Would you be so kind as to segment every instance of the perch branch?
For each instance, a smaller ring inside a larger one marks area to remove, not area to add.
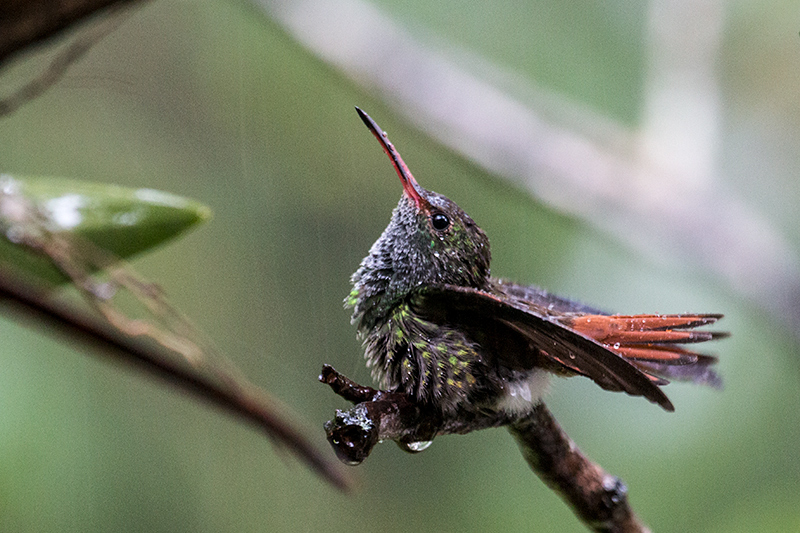
[[[518,418],[500,414],[477,415],[473,413],[460,413],[448,419],[418,403],[405,394],[378,390],[362,386],[345,377],[326,364],[320,376],[320,381],[330,386],[334,392],[355,405],[347,411],[338,410],[334,419],[325,424],[327,437],[340,459],[349,464],[358,464],[366,458],[377,443],[383,440],[394,440],[406,451],[415,452],[425,448],[413,444],[429,441],[437,436],[449,434],[461,434],[492,427],[507,426],[517,441],[529,466],[548,486],[559,494],[588,528],[598,532],[631,533],[650,531],[637,518],[628,502],[626,487],[620,479],[609,474],[582,454],[560,427],[544,403],[539,403],[529,415]]]
[[[583,454],[561,428],[544,403],[540,403],[534,409],[530,416],[509,425],[509,430],[516,440],[527,463],[544,483],[562,497],[584,524],[595,532],[629,533],[650,531],[638,519],[629,505],[627,498],[627,488],[619,478],[609,474]]]

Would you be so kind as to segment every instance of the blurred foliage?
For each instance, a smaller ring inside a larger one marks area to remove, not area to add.
[[[129,189],[110,184],[92,183],[55,177],[34,177],[2,174],[3,186],[10,188],[9,197],[30,218],[16,221],[25,230],[41,230],[64,235],[69,239],[74,235],[83,238],[120,258],[128,258],[158,245],[197,224],[210,218],[211,212],[209,208],[191,200],[153,189]],[[30,249],[30,243],[20,245],[0,238],[0,264],[47,282],[60,283],[67,281],[67,277],[55,267],[50,259]],[[25,226],[43,224],[43,228]]]
[[[57,86],[0,123],[0,171],[12,173],[61,176],[166,190],[199,199],[215,211],[214,222],[134,264],[141,273],[160,284],[245,372],[299,413],[319,446],[326,446],[321,426],[343,402],[315,380],[323,362],[368,383],[358,341],[342,306],[350,275],[384,227],[401,191],[395,175],[352,109],[361,105],[385,128],[422,185],[452,197],[485,229],[493,244],[493,274],[539,285],[602,307],[627,312],[724,312],[733,338],[715,346],[727,387],[721,392],[673,384],[666,389],[678,411],[668,415],[647,402],[605,392],[583,379],[555,382],[548,403],[568,433],[590,457],[626,481],[634,508],[655,531],[797,531],[800,527],[800,404],[796,339],[770,317],[700,271],[667,268],[536,202],[444,149],[396,119],[381,102],[305,52],[247,2],[188,2],[162,0],[146,5],[115,33],[100,42]],[[351,497],[339,494],[266,442],[262,434],[141,375],[75,351],[69,344],[0,316],[0,531],[274,531],[429,530],[584,531],[565,505],[530,472],[509,436],[502,429],[439,439],[425,453],[410,456],[385,443],[357,471],[362,489]],[[515,2],[514,8],[410,1],[385,4],[400,21],[471,47],[501,65],[633,125],[639,118],[645,12],[621,2]],[[725,119],[719,155],[725,179],[797,241],[798,159],[798,40],[792,3],[775,3],[770,10],[741,2],[728,4],[721,68]],[[6,93],[43,67],[52,46],[2,72],[0,91]]]

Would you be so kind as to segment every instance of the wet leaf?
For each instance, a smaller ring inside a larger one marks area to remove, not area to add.
[[[27,246],[14,243],[14,232],[21,229],[28,234],[41,231],[65,240],[85,240],[120,258],[127,258],[156,246],[180,234],[196,224],[209,219],[212,213],[209,208],[195,201],[168,193],[151,189],[134,189],[112,185],[49,177],[22,177],[3,174],[0,181],[0,224],[7,238],[0,239],[0,263],[26,274],[51,282],[60,283],[67,280],[52,264],[50,260]]]

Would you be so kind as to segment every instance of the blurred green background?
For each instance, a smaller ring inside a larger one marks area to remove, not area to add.
[[[214,219],[185,237],[133,262],[139,272],[158,283],[246,374],[285,403],[323,451],[330,453],[320,425],[346,404],[316,381],[323,362],[353,378],[369,384],[361,349],[342,302],[349,289],[349,277],[385,225],[401,191],[389,163],[352,109],[356,104],[368,111],[389,134],[422,185],[454,198],[484,229],[492,240],[493,274],[533,284],[618,312],[723,312],[733,338],[710,348],[721,356],[722,392],[676,384],[667,387],[677,412],[669,415],[645,401],[603,391],[586,380],[557,380],[547,402],[567,432],[590,457],[627,482],[633,507],[656,532],[800,531],[800,382],[797,333],[703,269],[664,264],[589,225],[559,213],[492,176],[403,122],[382,100],[313,56],[249,3],[158,0],[135,12],[120,29],[103,40],[51,90],[0,122],[0,172],[60,176],[163,190],[197,199],[214,209]],[[409,456],[387,442],[356,470],[358,491],[340,495],[250,427],[147,376],[76,350],[68,341],[0,316],[0,531],[584,531],[569,509],[529,471],[511,438],[502,429],[439,439],[424,453]],[[645,10],[622,2],[521,2],[500,6],[407,0],[382,6],[397,21],[477,51],[489,60],[630,126],[641,119]],[[800,249],[797,219],[800,116],[797,105],[800,41],[796,6],[791,2],[762,4],[726,3],[719,69],[723,86],[718,178],[762,213]],[[42,70],[57,46],[21,59],[0,74],[4,94]]]

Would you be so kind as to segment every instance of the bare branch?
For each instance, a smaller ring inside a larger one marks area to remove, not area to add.
[[[0,303],[6,312],[33,322],[38,330],[54,331],[95,351],[103,353],[147,371],[261,428],[271,438],[288,449],[315,472],[337,488],[344,490],[349,489],[350,483],[306,438],[294,425],[277,413],[274,404],[263,391],[251,383],[240,379],[222,384],[185,366],[181,365],[158,344],[129,336],[112,327],[99,318],[81,311],[74,306],[55,300],[48,294],[0,269]]]
[[[43,322],[68,336],[124,361],[133,363],[229,411],[262,428],[274,441],[285,446],[328,482],[341,489],[347,488],[346,478],[334,468],[286,418],[268,395],[252,383],[212,346],[185,316],[171,305],[159,287],[141,278],[119,258],[84,239],[74,231],[66,231],[58,224],[49,210],[24,194],[18,182],[9,176],[0,174],[0,236],[32,253],[44,256],[70,280],[95,315],[73,304],[55,300],[52,295],[0,268],[0,300],[11,310],[37,320],[36,325],[41,328]],[[117,300],[121,294],[129,295],[142,308],[138,317],[131,316]]]
[[[123,9],[128,6],[122,3],[117,3],[105,8],[106,17],[89,26],[65,48],[59,51],[44,71],[22,86],[7,97],[0,99],[0,117],[11,114],[24,104],[34,99],[57,83],[65,74],[68,68],[74,64],[81,58],[101,39],[116,29],[128,18],[124,16]],[[2,68],[2,58],[0,58],[0,68]],[[27,44],[35,44],[35,41],[31,41]]]
[[[539,403],[529,417],[515,422],[509,426],[509,431],[517,441],[525,459],[533,471],[570,506],[579,518],[591,529],[598,532],[632,533],[650,531],[638,519],[629,505],[627,498],[627,488],[619,478],[609,474],[586,457],[560,427],[544,403]]]
[[[143,0],[7,0],[0,5],[0,68],[13,56],[60,34],[68,28],[108,8],[140,2]]]
[[[477,415],[473,413],[459,413],[452,418],[444,419],[439,414],[412,400],[408,395],[361,386],[325,364],[319,380],[330,386],[335,393],[357,405],[345,411],[337,410],[335,418],[324,425],[328,439],[340,459],[347,464],[356,465],[365,459],[377,443],[383,440],[394,440],[403,450],[414,453],[422,450],[437,436],[451,434],[463,434],[482,429],[506,426],[517,441],[526,460],[535,473],[567,502],[581,521],[592,530],[599,532],[632,533],[649,531],[636,517],[628,503],[626,487],[619,478],[608,474],[599,466],[583,455],[560,427],[543,402],[538,404],[531,413],[520,418],[505,414]]]
[[[56,332],[97,352],[103,353],[147,371],[263,429],[270,438],[283,445],[314,471],[337,488],[345,490],[350,486],[348,479],[340,472],[308,441],[304,435],[282,416],[277,414],[274,404],[263,391],[251,383],[240,379],[222,384],[178,363],[158,344],[126,335],[97,317],[83,312],[74,306],[54,300],[52,296],[0,269],[0,303],[6,312],[33,323],[37,329]]]

